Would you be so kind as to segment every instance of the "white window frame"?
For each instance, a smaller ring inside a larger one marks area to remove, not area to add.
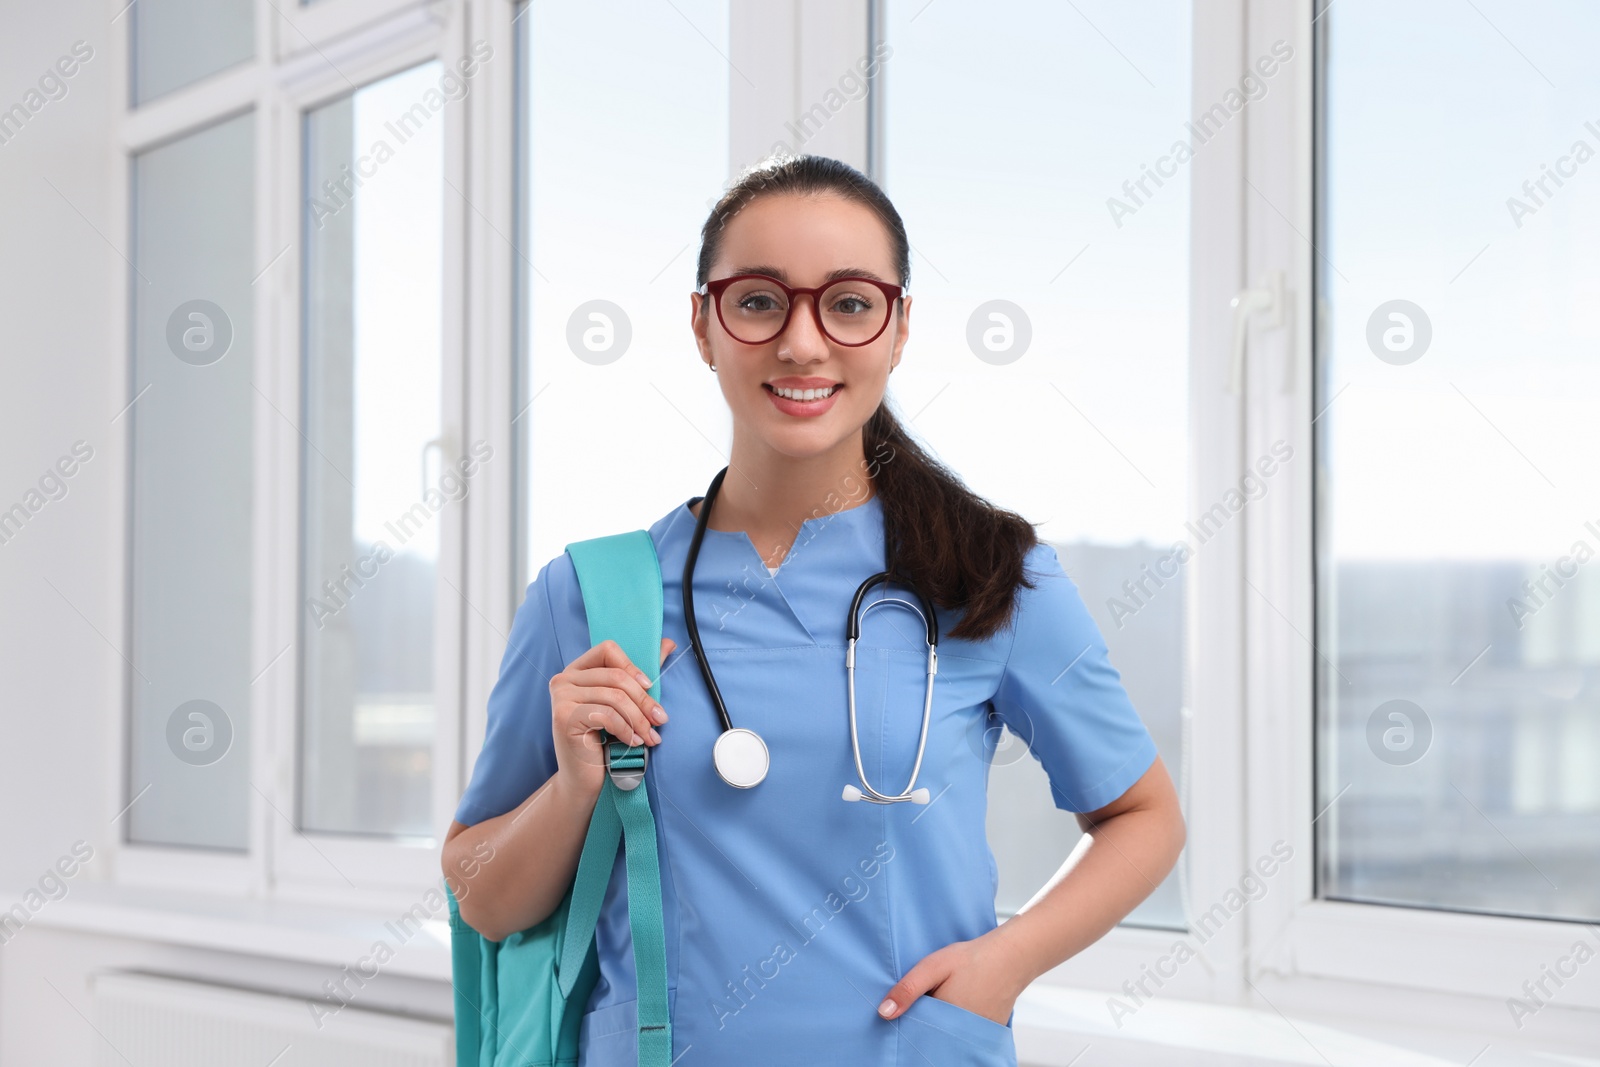
[[[1445,1026],[1467,1002],[1504,1013],[1506,997],[1524,996],[1519,980],[1539,978],[1540,968],[1568,954],[1581,928],[1573,923],[1322,900],[1313,895],[1313,817],[1315,616],[1313,551],[1312,328],[1315,153],[1313,100],[1314,5],[1250,0],[1246,55],[1264,54],[1276,39],[1287,39],[1307,62],[1294,64],[1292,93],[1269,95],[1250,106],[1245,176],[1257,191],[1244,187],[1249,279],[1282,269],[1294,298],[1291,329],[1256,332],[1250,341],[1245,452],[1253,456],[1281,437],[1292,442],[1298,462],[1286,466],[1289,492],[1270,493],[1249,510],[1246,536],[1252,546],[1244,576],[1261,591],[1245,599],[1250,689],[1245,702],[1249,756],[1246,852],[1255,856],[1280,839],[1292,842],[1297,858],[1291,892],[1271,892],[1250,910],[1251,979],[1283,1010],[1344,1010],[1411,1023],[1430,1013]],[[1550,1036],[1579,1021],[1563,1009],[1600,1009],[1600,988],[1570,982],[1538,1024]],[[1446,995],[1437,999],[1393,997],[1394,986]],[[1282,391],[1287,369],[1291,390]]]
[[[1193,99],[1214,102],[1280,37],[1293,43],[1297,61],[1191,161],[1190,502],[1217,501],[1279,439],[1295,448],[1268,492],[1189,564],[1188,896],[1191,913],[1220,900],[1277,841],[1291,844],[1296,858],[1270,880],[1269,891],[1205,942],[1205,963],[1187,966],[1160,988],[1160,997],[1233,1004],[1266,1001],[1281,1011],[1453,1026],[1521,991],[1505,987],[1507,972],[1533,977],[1572,945],[1573,924],[1317,900],[1314,895],[1314,621],[1312,380],[1314,5],[1284,0],[1195,0]],[[511,0],[326,0],[302,9],[285,0],[256,0],[256,59],[130,111],[127,107],[128,19],[117,20],[110,48],[120,106],[110,232],[129,233],[131,155],[248,108],[256,111],[256,257],[262,263],[292,244],[256,287],[257,385],[283,413],[300,412],[301,129],[304,110],[351,90],[329,59],[359,85],[435,57],[451,62],[479,38],[494,46],[466,99],[446,109],[446,176],[462,196],[446,200],[444,429],[447,455],[485,439],[495,452],[441,532],[434,821],[441,838],[483,739],[487,706],[522,590],[515,587],[522,547],[512,542],[523,487],[514,462],[514,265],[521,237],[514,213],[516,3]],[[112,857],[119,882],[391,907],[438,883],[438,848],[289,831],[279,814],[297,811],[298,648],[293,648],[252,687],[252,776],[272,802],[252,792],[250,849],[241,855],[118,843]],[[263,403],[257,405],[253,661],[264,667],[298,636],[301,491],[298,433]],[[1039,981],[1117,994],[1184,935],[1122,926]],[[867,0],[860,24],[838,18],[837,0],[808,5],[778,0],[760,17],[808,23],[796,38],[852,57],[866,54],[886,0]],[[1284,328],[1251,327],[1242,398],[1227,393],[1235,293],[1278,269],[1291,299]],[[115,642],[129,647],[127,478],[113,488],[117,526],[112,576],[126,599]],[[1566,1008],[1600,1010],[1600,993],[1574,982],[1539,1022],[1550,1037],[1586,1021]],[[109,297],[120,330],[109,365],[112,381],[130,378],[128,285],[121,273]],[[127,799],[128,712],[126,686],[107,772]],[[857,165],[881,160],[882,111],[874,111]],[[768,132],[747,109],[729,144],[758,143]],[[131,460],[125,424],[112,450],[125,473]],[[364,874],[354,890],[329,867]],[[1396,988],[1432,994],[1397,999]]]
[[[487,464],[464,500],[440,511],[440,553],[435,605],[435,732],[431,812],[436,840],[426,843],[300,831],[294,824],[299,810],[301,563],[302,338],[301,319],[303,127],[308,110],[430,59],[452,64],[467,53],[473,24],[510,36],[507,4],[493,0],[324,0],[307,8],[276,0],[255,0],[255,58],[131,110],[127,93],[131,20],[117,19],[110,44],[120,118],[113,181],[113,227],[129,233],[132,158],[138,153],[249,109],[256,113],[255,257],[264,269],[255,292],[255,385],[265,397],[255,406],[252,661],[262,673],[251,689],[250,811],[247,849],[243,853],[149,845],[118,839],[111,852],[118,883],[391,909],[407,907],[440,880],[439,848],[464,781],[461,702],[486,699],[486,689],[463,676],[464,650],[475,636],[465,621],[479,606],[509,618],[509,606],[486,596],[480,561],[509,554],[480,520],[510,491],[509,461]],[[483,250],[479,212],[510,188],[480,190],[467,176],[489,174],[494,154],[468,127],[505,115],[495,100],[509,100],[510,49],[481,66],[466,97],[441,111],[445,144],[442,323],[441,442],[449,459],[495,431],[468,414],[484,410],[482,394],[469,401],[467,382],[494,383],[494,373],[480,374],[468,364],[490,365],[487,341],[468,329],[468,278],[484,279],[474,301],[494,300],[499,277],[468,270],[468,242]],[[124,801],[135,795],[127,774],[131,700],[126,684],[116,718],[110,777]],[[121,274],[112,301],[121,330],[111,355],[112,380],[129,381],[131,309]],[[114,577],[124,597],[118,647],[128,647],[131,529],[119,519]],[[130,470],[131,442],[125,424],[113,446],[124,473]],[[130,484],[125,476],[115,485],[117,515],[126,515]],[[466,553],[466,530],[477,529],[480,545]]]

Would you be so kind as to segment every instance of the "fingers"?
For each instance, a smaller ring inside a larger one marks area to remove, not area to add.
[[[669,717],[661,705],[646,693],[651,684],[650,679],[633,665],[616,641],[607,640],[591,648],[575,660],[559,677],[559,683],[574,690],[564,695],[574,706],[591,712],[601,711],[600,721],[592,723],[590,729],[604,729],[619,739],[634,745],[660,743],[660,736],[652,726],[665,723]],[[671,641],[667,640],[663,642],[664,649]]]
[[[577,721],[584,726],[586,733],[598,730],[604,730],[616,738],[635,746],[647,744],[652,746],[659,743],[661,736],[647,725],[642,726],[644,732],[641,736],[639,723],[611,704],[593,703],[577,704]]]
[[[932,956],[926,957],[905,974],[888,992],[878,1011],[883,1018],[893,1019],[919,997],[940,984],[948,975],[944,973]]]
[[[569,670],[591,670],[597,667],[611,667],[611,669],[626,670],[641,690],[651,687],[650,675],[640,670],[615,641],[606,638],[565,667]],[[671,638],[662,638],[663,644]],[[662,655],[662,661],[666,661],[666,656]]]

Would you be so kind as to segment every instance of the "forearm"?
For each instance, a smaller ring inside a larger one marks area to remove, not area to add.
[[[1151,894],[1171,870],[1181,850],[1184,836],[1181,818],[1159,808],[1126,811],[1093,825],[1050,881],[1024,907],[991,933],[1011,960],[1018,993],[1039,976],[1095,943]]]
[[[514,810],[458,831],[447,842],[443,851],[443,869],[457,895],[462,919],[485,937],[497,941],[536,924],[555,912],[573,882],[599,790],[591,790],[558,772]]]

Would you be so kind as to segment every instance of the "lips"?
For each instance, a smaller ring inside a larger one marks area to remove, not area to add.
[[[779,395],[771,383],[763,383],[763,388],[771,401],[778,410],[785,414],[798,417],[814,417],[823,414],[835,404],[844,387],[841,383],[830,383],[823,379],[814,387],[791,386],[788,382],[779,383],[785,388],[826,388],[831,385],[833,390],[824,396],[809,400],[790,399]]]

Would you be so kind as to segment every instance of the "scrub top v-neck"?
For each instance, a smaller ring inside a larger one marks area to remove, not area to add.
[[[1052,547],[1041,542],[1025,560],[1035,589],[1021,588],[1012,622],[982,642],[948,637],[961,613],[940,608],[939,672],[919,784],[934,794],[930,805],[844,802],[843,786],[857,783],[846,706],[844,640],[851,599],[861,580],[884,569],[883,514],[878,497],[804,521],[775,577],[745,532],[707,529],[696,567],[694,598],[700,637],[734,724],[759,732],[772,755],[768,778],[751,790],[734,789],[718,778],[710,758],[721,725],[692,654],[682,613],[682,575],[696,519],[689,499],[649,527],[664,574],[664,635],[676,643],[653,693],[670,713],[646,772],[660,853],[674,1060],[678,1067],[726,1064],[1015,1065],[1012,1028],[925,994],[894,1022],[875,1014],[884,993],[924,955],[995,928],[996,866],[985,836],[987,774],[1002,723],[1024,741],[1049,776],[1054,804],[1064,811],[1092,811],[1119,797],[1154,761],[1156,750],[1108,659],[1103,639]],[[589,647],[582,595],[565,552],[541,568],[517,614],[488,709],[488,731],[455,818],[468,826],[512,810],[556,771],[548,680]],[[858,730],[863,763],[870,780],[900,790],[915,758],[925,678],[925,636],[914,613],[889,605],[865,616],[857,649]],[[582,1022],[579,1067],[636,1065],[636,994],[623,862],[614,868],[595,935],[601,975]],[[909,597],[910,590],[891,582],[866,598]]]

